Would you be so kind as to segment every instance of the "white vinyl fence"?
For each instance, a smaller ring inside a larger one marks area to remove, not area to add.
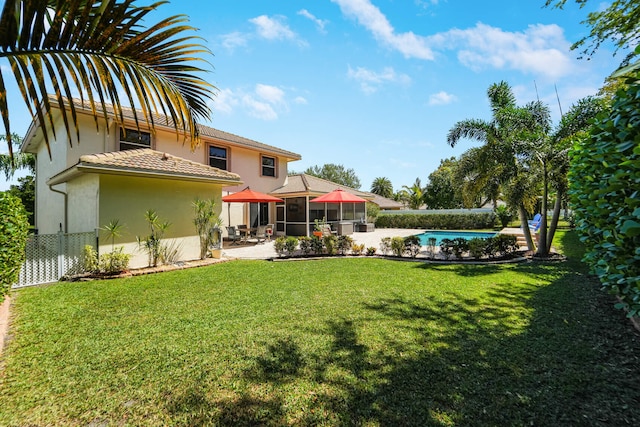
[[[82,269],[82,253],[85,245],[91,245],[97,251],[97,233],[93,231],[80,233],[65,233],[34,235],[29,237],[26,247],[26,259],[21,268],[18,282],[12,286],[16,288],[58,281],[62,276],[80,273]]]

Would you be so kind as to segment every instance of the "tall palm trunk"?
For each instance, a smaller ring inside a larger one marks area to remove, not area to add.
[[[557,227],[559,220],[562,204],[562,200],[563,196],[559,191],[554,205],[554,209],[548,234],[547,241],[547,250],[545,255],[548,255],[551,251],[551,247],[552,243]]]
[[[519,218],[522,225],[523,233],[526,240],[529,252],[535,250],[535,246],[532,238],[530,230],[528,226],[526,209],[524,207],[521,203],[518,207]]]
[[[548,171],[546,163],[543,163],[543,194],[541,204],[541,225],[539,229],[539,245],[537,249],[537,255],[544,256],[548,255],[547,244],[547,210],[548,184]]]

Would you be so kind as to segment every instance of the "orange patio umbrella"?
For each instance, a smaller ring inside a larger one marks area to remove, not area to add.
[[[279,202],[283,202],[284,200],[267,194],[256,191],[250,189],[250,187],[246,187],[245,189],[239,192],[227,195],[222,197],[222,201],[230,203],[232,202],[247,203],[262,203]],[[228,206],[228,214],[229,226],[230,224],[230,206]]]
[[[337,189],[328,193],[315,198],[309,201],[316,203],[363,203],[367,202],[367,200],[358,196],[341,189]]]

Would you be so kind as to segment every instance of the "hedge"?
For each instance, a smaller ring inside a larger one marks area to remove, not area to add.
[[[427,229],[459,230],[482,229],[493,228],[496,223],[496,215],[492,212],[490,213],[471,213],[421,214],[379,214],[375,223],[376,227],[381,228]]]
[[[0,303],[4,300],[4,296],[8,293],[10,286],[18,280],[20,268],[25,258],[25,248],[29,230],[29,225],[27,213],[19,198],[6,192],[0,192],[0,299]]]

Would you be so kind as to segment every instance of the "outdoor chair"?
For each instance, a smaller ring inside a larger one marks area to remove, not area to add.
[[[323,236],[337,235],[337,231],[332,230],[330,224],[324,224],[322,227],[322,232]]]
[[[542,215],[538,213],[533,218],[533,219],[528,221],[528,226],[531,232],[532,232],[536,233],[540,228],[542,220]]]
[[[233,243],[230,244],[238,244],[238,242],[241,238],[241,235],[238,229],[237,230],[235,226],[227,226],[228,239]]]
[[[255,236],[257,240],[258,243],[263,243],[265,242],[267,237],[266,232],[266,226],[258,226],[256,230],[256,232]]]
[[[271,236],[272,238],[274,228],[274,224],[267,224],[265,231],[266,235],[266,241],[271,241]]]

